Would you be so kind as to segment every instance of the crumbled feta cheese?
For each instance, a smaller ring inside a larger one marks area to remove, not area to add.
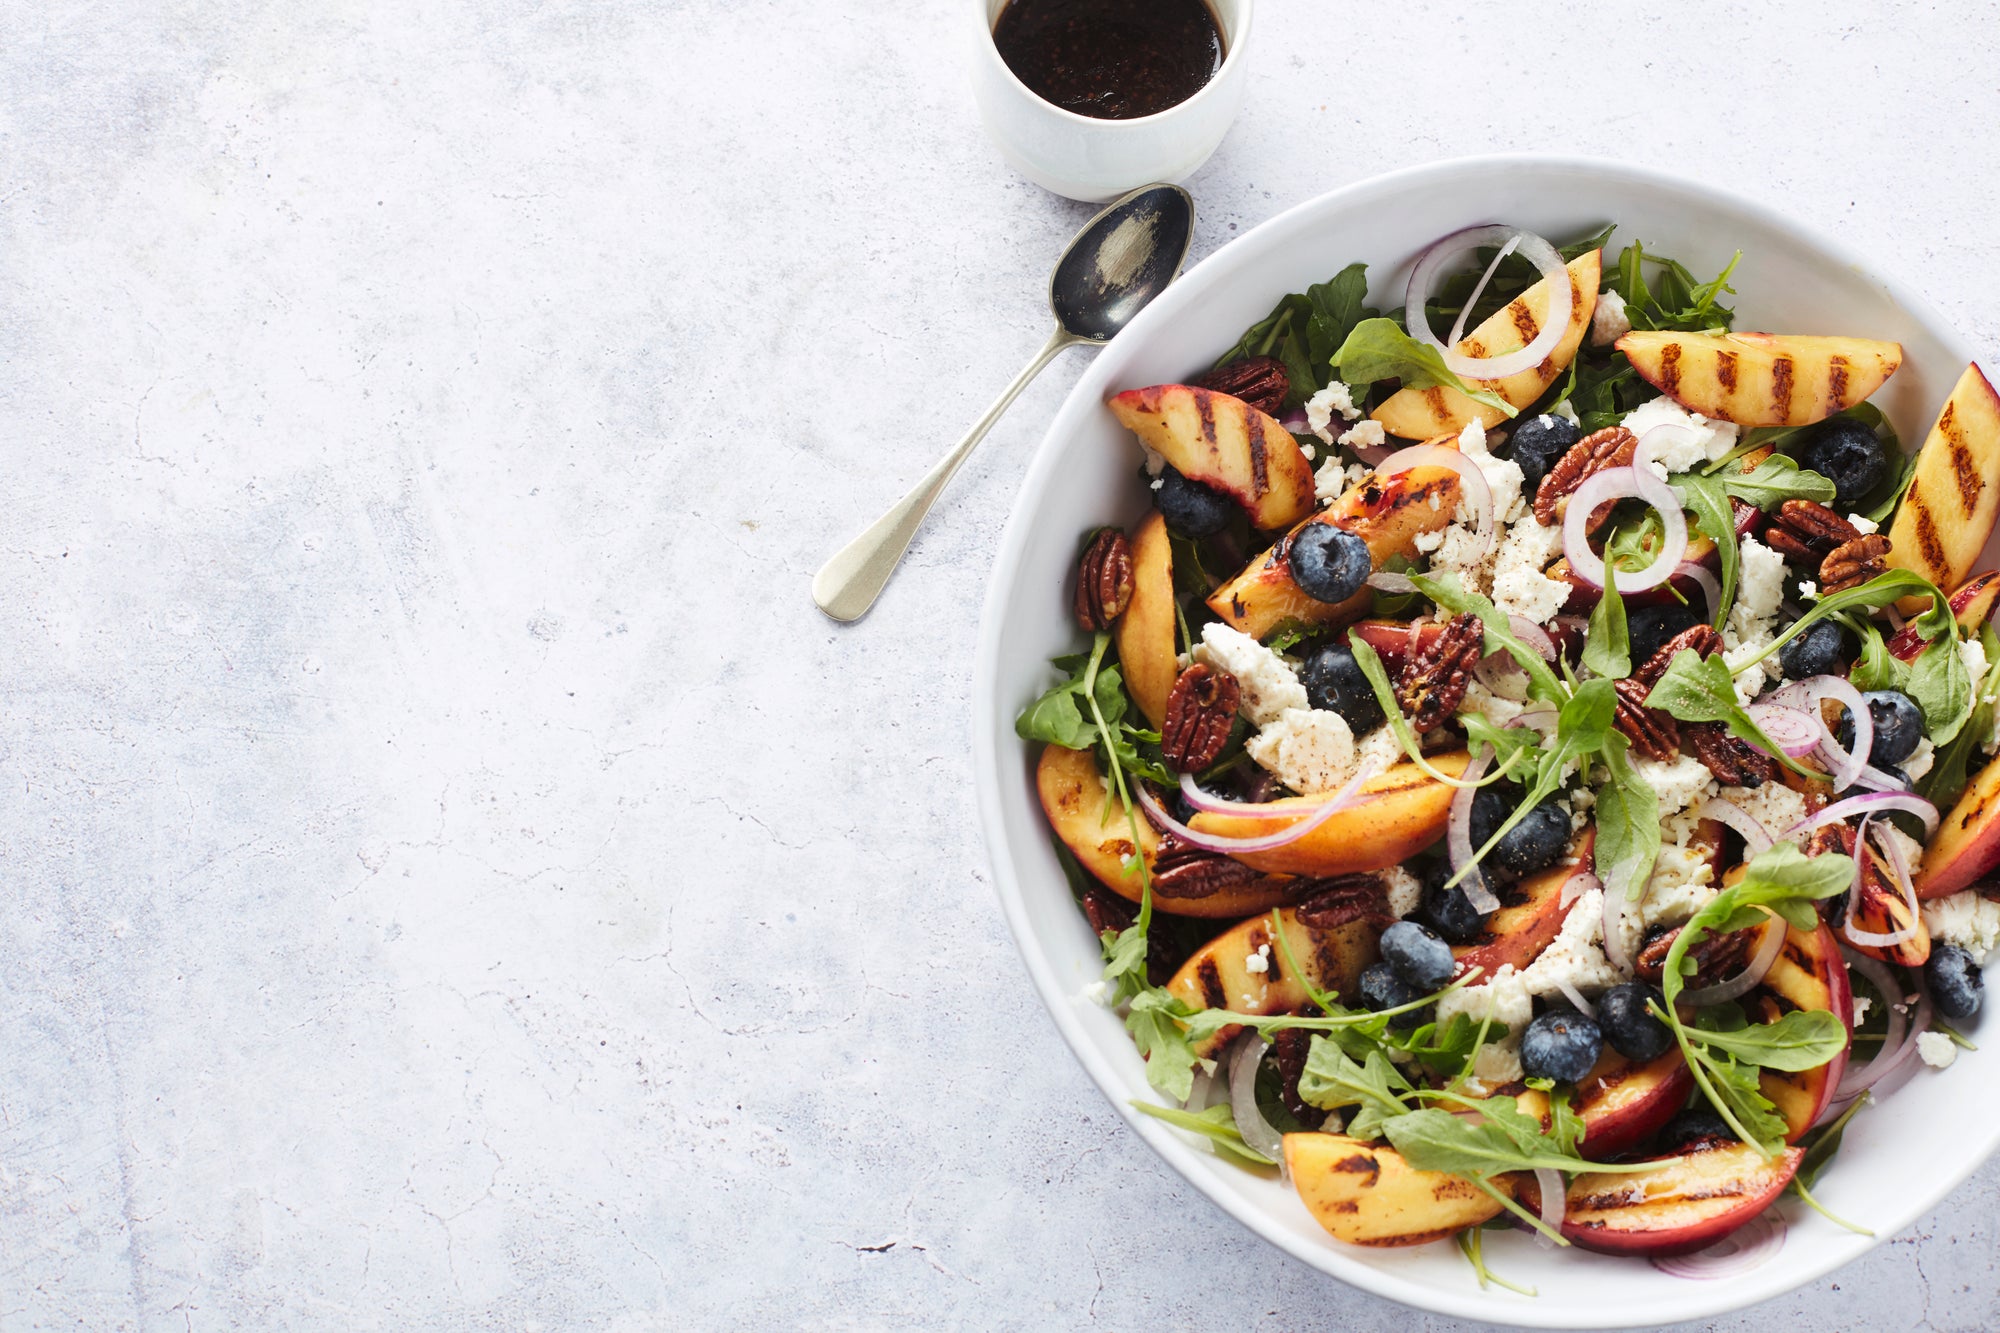
[[[1098,980],[1085,987],[1081,994],[1083,999],[1089,1003],[1107,1007],[1111,1004],[1112,989],[1107,981]]]
[[[1526,709],[1521,701],[1496,693],[1476,679],[1469,683],[1466,694],[1460,705],[1460,712],[1464,714],[1477,714],[1498,727],[1506,727]],[[1525,683],[1525,675],[1498,677],[1504,683]]]
[[[1269,972],[1270,945],[1266,943],[1259,946],[1258,950],[1246,957],[1244,965],[1247,972],[1255,974],[1265,974]]]
[[[1352,399],[1349,386],[1336,379],[1310,398],[1304,405],[1309,429],[1327,443],[1334,443],[1334,436],[1329,427],[1335,413],[1348,422],[1361,416]]]
[[[1819,596],[1819,591],[1817,583],[1811,580],[1801,580],[1799,586],[1799,596],[1802,601],[1808,601],[1817,600]]]
[[[1983,964],[1987,956],[2000,946],[2000,903],[1984,897],[1972,889],[1923,902],[1921,912],[1922,919],[1932,939],[1956,944],[1964,948]]]
[[[1989,667],[1983,644],[1979,638],[1975,637],[1959,641],[1959,649],[1969,677],[1972,697],[1977,698]]]
[[[1161,476],[1156,478],[1149,483],[1150,489],[1157,491],[1163,487],[1165,477]]]
[[[1873,836],[1890,840],[1900,852],[1906,865],[1914,869],[1921,862],[1925,850],[1923,844],[1903,831],[1887,820],[1878,819],[1873,826]]]
[[[1403,753],[1400,741],[1392,728],[1385,722],[1356,741],[1354,766],[1357,771],[1364,766],[1369,766],[1378,771],[1383,771],[1401,760]]]
[[[1387,437],[1385,429],[1380,422],[1370,419],[1358,422],[1339,436],[1338,444],[1354,449],[1380,447],[1386,445]]]
[[[1609,346],[1632,329],[1623,298],[1617,291],[1606,288],[1599,292],[1591,320],[1590,339],[1593,346]]]
[[[1757,658],[1771,646],[1773,636],[1761,629],[1747,635],[1740,635],[1732,621],[1723,631],[1723,659],[1733,675],[1739,702],[1748,705],[1761,692],[1767,681],[1778,669],[1776,659],[1768,656],[1755,665],[1746,665],[1752,658]]]
[[[1144,456],[1144,467],[1148,477],[1161,478],[1167,464],[1164,456],[1142,442],[1141,446]]]
[[[1741,637],[1770,628],[1767,622],[1778,613],[1782,602],[1785,567],[1783,555],[1750,536],[1744,536],[1739,543],[1740,559],[1736,598],[1729,617],[1729,623],[1736,626]]]
[[[1317,457],[1317,447],[1311,444],[1301,444],[1299,447],[1304,458],[1309,462],[1314,461]]]
[[[1431,556],[1430,567],[1433,573],[1455,572],[1466,589],[1484,595],[1489,592],[1496,553],[1490,546],[1482,553],[1475,529],[1468,525],[1456,523],[1444,529],[1442,538]]]
[[[1671,399],[1663,396],[1648,401],[1626,415],[1621,423],[1646,445],[1642,462],[1648,463],[1659,476],[1688,471],[1698,463],[1717,460],[1735,447],[1739,429],[1734,423],[1711,420],[1685,410]],[[1649,432],[1665,425],[1677,428],[1648,440]]]
[[[1460,451],[1477,465],[1491,492],[1493,518],[1496,523],[1512,522],[1518,517],[1523,505],[1522,490],[1524,475],[1519,465],[1511,460],[1494,457],[1489,450],[1483,425],[1475,418],[1464,427],[1459,436],[1458,446]],[[1463,522],[1468,516],[1462,506],[1458,516]]]
[[[1736,805],[1768,831],[1775,841],[1787,840],[1787,831],[1807,818],[1808,812],[1805,797],[1777,781],[1768,781],[1755,788],[1731,786],[1722,788],[1718,795]]]
[[[1422,883],[1410,871],[1399,865],[1378,873],[1383,885],[1390,914],[1398,919],[1410,916],[1420,905],[1422,893]]]
[[[1873,534],[1879,531],[1879,523],[1874,520],[1863,515],[1851,514],[1846,516],[1848,522],[1859,534],[1866,535]]]
[[[1864,1021],[1868,1010],[1873,1002],[1868,996],[1856,994],[1852,996],[1852,1026],[1858,1029]]]
[[[1633,768],[1642,782],[1656,793],[1663,818],[1693,805],[1716,790],[1710,770],[1697,758],[1681,754],[1668,762],[1641,758],[1633,761]]]
[[[1709,849],[1699,846],[1662,846],[1641,902],[1639,915],[1642,926],[1685,922],[1720,892],[1713,884],[1714,868]]]
[[[1434,552],[1442,545],[1445,535],[1445,529],[1438,529],[1420,533],[1413,538],[1413,546],[1420,554],[1429,554]]]
[[[1584,893],[1572,906],[1555,939],[1520,974],[1520,984],[1530,995],[1545,996],[1562,992],[1564,985],[1583,993],[1597,993],[1628,978],[1608,960],[1602,947],[1604,895],[1600,889]]]
[[[1905,774],[1914,782],[1926,776],[1933,766],[1935,759],[1935,747],[1928,737],[1920,737],[1916,747],[1902,765]]]
[[[1246,742],[1245,749],[1249,756],[1296,793],[1311,794],[1337,791],[1353,774],[1355,763],[1355,744],[1349,724],[1336,712],[1306,708],[1287,708]]]
[[[1284,660],[1255,639],[1219,621],[1203,626],[1201,644],[1193,651],[1196,660],[1235,676],[1240,690],[1240,712],[1255,725],[1262,726],[1277,719],[1286,709],[1309,709],[1308,697],[1294,670]]]
[[[1559,613],[1573,591],[1567,582],[1549,578],[1542,572],[1561,549],[1561,528],[1542,526],[1531,514],[1510,526],[1497,552],[1491,597],[1500,613],[1521,616],[1533,623],[1543,626]]]
[[[1581,425],[1580,419],[1574,408],[1566,399],[1565,400],[1556,404],[1551,410],[1551,415],[1560,417],[1575,425]]]
[[[1508,1034],[1498,1039],[1489,1028],[1488,1041],[1475,1056],[1474,1073],[1480,1080],[1496,1086],[1521,1078],[1518,1054],[1519,1038],[1533,1017],[1533,1000],[1512,966],[1503,966],[1483,985],[1465,987],[1442,996],[1436,1003],[1436,1020],[1441,1027],[1457,1014],[1465,1014],[1475,1026],[1484,1021],[1507,1025]]]
[[[1924,1063],[1939,1069],[1947,1068],[1956,1060],[1957,1046],[1947,1034],[1927,1030],[1916,1038],[1917,1053]]]

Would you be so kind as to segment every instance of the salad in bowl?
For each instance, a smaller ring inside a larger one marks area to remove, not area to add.
[[[2000,941],[2000,743],[1999,573],[1974,571],[2000,508],[2000,396],[1968,365],[1923,440],[1906,449],[1872,398],[1903,366],[1903,347],[1864,328],[1776,335],[1735,328],[1731,264],[1706,280],[1614,231],[1553,239],[1495,224],[1438,239],[1415,262],[1400,309],[1371,309],[1363,264],[1285,298],[1211,365],[1112,393],[1104,407],[1129,433],[1140,522],[1082,532],[1067,603],[1078,641],[1015,727],[1034,752],[1035,790],[1105,964],[1092,996],[1121,1015],[1158,1099],[1135,1103],[1248,1171],[1283,1177],[1333,1242],[1378,1248],[1455,1240],[1481,1285],[1494,1281],[1482,1238],[1498,1227],[1691,1275],[1758,1262],[1783,1241],[1783,1197],[1858,1231],[1814,1197],[1854,1117],[1875,1114],[1907,1079],[1946,1075],[1982,1008],[1981,962]]]

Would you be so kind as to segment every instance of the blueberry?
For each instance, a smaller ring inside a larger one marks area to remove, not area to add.
[[[1686,1108],[1676,1114],[1660,1130],[1656,1143],[1658,1151],[1669,1154],[1677,1154],[1738,1140],[1736,1135],[1718,1113],[1704,1106]]]
[[[1422,993],[1437,991],[1450,981],[1456,969],[1455,960],[1447,943],[1436,934],[1417,922],[1405,920],[1392,924],[1382,932],[1379,944],[1382,957],[1402,979]]]
[[[1310,597],[1323,603],[1338,603],[1351,597],[1363,587],[1373,567],[1371,553],[1365,541],[1358,535],[1325,523],[1313,523],[1300,530],[1289,542],[1286,559],[1293,581]]]
[[[1840,674],[1848,648],[1849,635],[1843,627],[1831,620],[1820,620],[1787,642],[1779,649],[1778,658],[1781,669],[1788,679],[1798,680],[1820,675]]]
[[[1472,944],[1484,934],[1490,914],[1480,912],[1470,903],[1463,883],[1447,889],[1442,886],[1451,878],[1452,872],[1448,863],[1440,861],[1434,873],[1428,876],[1419,910],[1422,917],[1441,937],[1455,944]]]
[[[1329,644],[1311,651],[1299,673],[1310,707],[1334,712],[1342,716],[1357,737],[1373,729],[1385,718],[1371,686],[1359,667],[1350,647],[1340,644]]]
[[[1670,601],[1664,603],[1633,608],[1628,611],[1628,632],[1632,667],[1636,669],[1644,664],[1670,639],[1701,622],[1697,613],[1686,604]]]
[[[1579,440],[1578,426],[1564,418],[1549,414],[1543,414],[1517,426],[1511,438],[1512,457],[1524,474],[1523,492],[1530,495],[1547,471]]]
[[[1403,979],[1390,963],[1378,962],[1365,970],[1359,979],[1358,994],[1363,1005],[1373,1011],[1396,1008],[1418,1001],[1428,992],[1415,987]],[[1430,1006],[1400,1014],[1389,1019],[1391,1027],[1405,1030],[1414,1028],[1429,1020]]]
[[[1873,726],[1873,738],[1869,762],[1874,767],[1900,764],[1912,755],[1923,736],[1923,717],[1915,702],[1900,691],[1883,690],[1864,693]],[[1835,730],[1836,738],[1844,748],[1851,749],[1854,743],[1853,718],[1843,709]]]
[[[1514,825],[1481,862],[1481,868],[1509,879],[1533,873],[1555,862],[1567,848],[1571,837],[1571,818],[1559,796],[1550,795]],[[1483,789],[1473,799],[1470,823],[1471,842],[1475,852],[1484,847],[1520,804],[1524,794],[1518,786],[1503,783]]]
[[[1606,991],[1598,1002],[1596,1017],[1605,1039],[1621,1055],[1631,1060],[1642,1062],[1657,1058],[1675,1043],[1671,1030],[1648,1011],[1648,1003],[1659,999],[1658,995],[1644,983],[1635,981],[1619,984]]]
[[[1888,472],[1888,462],[1884,446],[1870,427],[1850,417],[1837,417],[1826,422],[1807,437],[1797,450],[1799,465],[1833,480],[1836,487],[1836,502],[1850,508],[1879,485]]]
[[[1603,1038],[1599,1026],[1592,1018],[1574,1010],[1562,1009],[1547,1012],[1535,1018],[1528,1026],[1521,1039],[1519,1054],[1523,1071],[1526,1076],[1574,1083],[1586,1076],[1602,1054]]]
[[[1923,969],[1925,981],[1937,1009],[1944,1017],[1954,1020],[1968,1019],[1979,1011],[1983,993],[1982,970],[1966,949],[1954,944],[1935,942]]]
[[[1189,480],[1170,465],[1160,475],[1160,484],[1153,492],[1154,502],[1169,529],[1182,536],[1193,538],[1209,536],[1221,530],[1240,509],[1233,498],[1207,485]]]

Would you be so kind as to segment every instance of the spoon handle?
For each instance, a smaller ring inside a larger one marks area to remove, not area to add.
[[[854,622],[868,611],[899,564],[927,514],[958,468],[1017,396],[1058,353],[1074,343],[1086,341],[1058,328],[1038,354],[998,397],[958,444],[934,465],[908,494],[822,566],[812,581],[813,600],[826,615],[840,622]]]

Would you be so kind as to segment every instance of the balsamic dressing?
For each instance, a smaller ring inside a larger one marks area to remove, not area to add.
[[[1222,29],[1205,0],[1009,0],[999,17],[993,35],[1000,56],[1019,79],[1041,98],[1072,112],[1101,119],[1130,119],[1160,113],[1192,96],[1217,73],[1225,56]]]

